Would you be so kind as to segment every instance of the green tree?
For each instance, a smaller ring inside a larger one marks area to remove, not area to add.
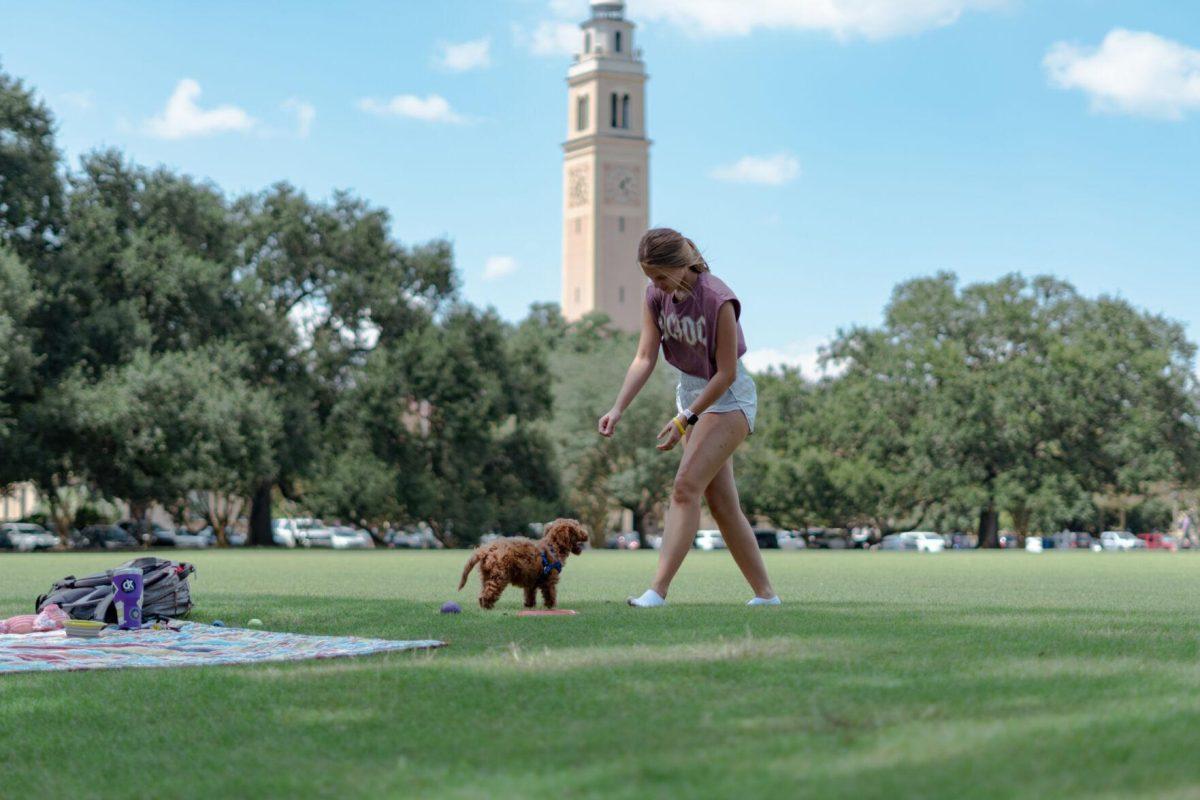
[[[1120,301],[1083,299],[1067,284],[1045,276],[1029,280],[1016,275],[959,289],[954,275],[943,274],[898,285],[879,329],[857,327],[840,333],[830,353],[848,367],[838,390],[867,400],[860,429],[885,430],[889,450],[878,460],[896,475],[896,510],[976,508],[981,546],[995,546],[1001,510],[1008,510],[1017,526],[1027,529],[1034,519],[1046,527],[1076,515],[1088,487],[1110,484],[1131,488],[1156,479],[1191,479],[1197,468],[1196,412],[1189,367],[1193,351],[1178,325],[1137,311]]]
[[[308,494],[319,512],[353,518],[365,524],[382,520],[405,523],[426,521],[444,541],[472,541],[488,530],[524,531],[529,522],[544,519],[558,508],[559,489],[548,442],[533,425],[550,412],[549,372],[536,340],[515,336],[494,314],[459,305],[444,315],[374,349],[335,405],[327,429],[326,447]]]
[[[0,70],[0,245],[6,245],[30,264],[37,264],[41,256],[54,247],[63,208],[62,186],[58,171],[59,155],[54,138],[54,118],[49,109],[20,81]]]
[[[347,193],[337,193],[330,203],[315,202],[285,183],[239,201],[234,206],[240,285],[262,314],[247,321],[243,342],[260,368],[260,384],[268,388],[283,411],[285,430],[276,444],[276,467],[255,490],[251,515],[251,540],[258,545],[271,545],[271,498],[275,486],[290,498],[299,499],[299,486],[314,477],[313,466],[319,462],[327,472],[330,455],[322,452],[322,431],[341,398],[374,352],[424,327],[454,296],[456,289],[450,246],[443,240],[408,249],[390,239],[388,213],[371,207]]]
[[[37,359],[34,349],[34,334],[29,325],[30,315],[38,300],[28,269],[14,253],[0,244],[0,346],[0,487],[25,477],[12,437],[18,426],[17,409],[33,392]]]
[[[157,354],[138,351],[127,365],[110,370],[100,381],[88,382],[74,376],[61,387],[74,424],[81,472],[106,495],[127,499],[134,517],[141,520],[151,502],[169,502],[184,498],[194,491],[208,491],[230,496],[247,496],[259,477],[271,469],[273,441],[280,426],[279,414],[267,392],[253,387],[241,377],[249,368],[242,354],[228,348]],[[224,545],[223,519],[211,518],[219,540]]]

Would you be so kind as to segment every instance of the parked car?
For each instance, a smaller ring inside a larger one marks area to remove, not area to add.
[[[1100,534],[1099,540],[1102,548],[1107,551],[1126,551],[1146,548],[1146,543],[1129,532],[1125,531],[1105,531]]]
[[[32,523],[5,523],[0,528],[4,530],[13,549],[23,552],[51,549],[59,545],[59,538],[40,525]]]
[[[134,549],[138,547],[138,543],[128,532],[116,525],[92,525],[84,528],[80,531],[78,541],[83,548],[96,548],[108,550],[117,550]]]
[[[1071,532],[1070,547],[1080,549],[1087,549],[1095,551],[1102,549],[1100,542],[1088,532]]]
[[[849,533],[849,543],[851,548],[862,549],[868,549],[879,541],[879,531],[875,528],[863,526],[859,526],[851,529]]]
[[[300,541],[301,546],[309,548],[327,548],[332,547],[332,528],[321,525],[304,529],[302,538]]]
[[[971,549],[975,548],[977,539],[974,535],[959,531],[960,532],[954,532],[949,535],[950,541],[950,547],[953,549]]]
[[[11,550],[15,549],[7,532],[2,528],[0,528],[0,550]]]
[[[810,528],[806,531],[807,547],[823,549],[848,549],[851,544],[844,530],[840,529]]]
[[[776,535],[779,547],[784,550],[795,550],[806,549],[807,543],[803,534],[799,531],[779,530]]]
[[[292,548],[299,546],[312,546],[307,543],[310,533],[314,533],[318,539],[327,539],[327,528],[320,520],[308,518],[278,518],[272,520],[272,536],[276,545]]]
[[[721,549],[727,549],[719,530],[713,529],[702,529],[697,532],[692,547],[702,550],[710,551]]]
[[[132,538],[148,547],[176,547],[175,532],[168,528],[156,522],[148,521],[143,522],[131,519],[118,522],[117,526],[126,531]]]
[[[1066,549],[1074,547],[1074,540],[1075,534],[1067,529],[1054,534],[1043,536],[1043,543],[1045,548],[1062,549]]]
[[[780,549],[780,545],[777,531],[770,529],[754,529],[754,534],[760,549]]]
[[[231,527],[226,527],[225,532],[226,541],[230,547],[240,547],[245,545],[247,541],[247,535],[236,530]],[[217,546],[217,540],[216,533],[212,526],[209,525],[196,532],[196,535],[204,539],[207,547],[213,547]]]
[[[1160,549],[1175,552],[1178,550],[1178,543],[1175,538],[1169,535],[1160,533],[1151,533],[1147,534],[1141,534],[1137,537],[1142,540],[1147,549]]]
[[[369,549],[374,547],[374,542],[371,536],[364,530],[346,526],[338,526],[330,529],[330,546],[335,549]]]
[[[445,545],[433,534],[432,530],[422,529],[415,531],[393,531],[386,539],[389,547],[413,549],[444,549]],[[499,533],[490,533],[481,537],[480,544],[486,544],[500,537]]]
[[[878,550],[890,551],[917,551],[917,546],[916,540],[911,537],[906,537],[900,534],[888,534],[882,537]]]
[[[209,537],[193,531],[185,527],[179,527],[174,533],[175,548],[184,549],[203,549],[210,546]]]
[[[943,552],[945,548],[945,539],[937,533],[925,531],[908,531],[884,536],[880,545],[880,550],[891,550],[925,552]]]

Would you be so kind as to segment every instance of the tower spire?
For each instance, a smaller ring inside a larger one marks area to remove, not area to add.
[[[564,217],[562,311],[569,321],[592,311],[604,311],[618,328],[635,331],[640,327],[644,280],[636,262],[636,246],[648,223],[648,149],[645,120],[645,72],[640,51],[634,46],[635,24],[626,18],[624,0],[590,0],[590,17],[581,24],[581,48],[568,72],[568,122],[564,153]]]

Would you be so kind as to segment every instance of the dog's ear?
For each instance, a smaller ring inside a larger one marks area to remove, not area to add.
[[[545,531],[545,538],[551,542],[556,549],[568,549],[574,544],[573,528],[579,524],[573,520],[559,518],[547,525]]]

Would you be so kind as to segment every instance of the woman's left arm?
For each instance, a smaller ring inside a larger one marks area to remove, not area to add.
[[[719,399],[733,384],[737,376],[738,350],[737,320],[732,301],[725,301],[719,310],[716,337],[716,372],[689,408],[697,416]],[[678,416],[670,421],[661,431],[658,438],[665,441],[658,445],[659,450],[669,450],[683,437],[676,422]],[[682,424],[686,426],[686,420],[682,420]]]

